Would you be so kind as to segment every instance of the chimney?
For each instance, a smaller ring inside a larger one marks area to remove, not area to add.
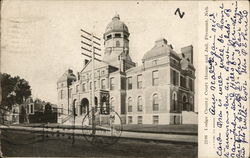
[[[184,58],[189,59],[189,60],[193,65],[193,46],[191,45],[189,46],[188,46],[181,48],[181,51],[184,56]]]

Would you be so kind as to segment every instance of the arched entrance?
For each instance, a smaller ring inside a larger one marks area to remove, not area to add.
[[[81,101],[80,110],[80,115],[86,114],[89,110],[89,102],[87,98],[83,98]]]

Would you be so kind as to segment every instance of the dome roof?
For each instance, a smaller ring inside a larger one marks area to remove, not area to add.
[[[116,14],[112,19],[112,21],[108,24],[106,28],[105,33],[114,32],[125,32],[129,33],[128,28],[124,22],[120,21],[120,18],[118,14]]]
[[[76,76],[74,75],[72,70],[68,69],[70,70],[68,70],[61,76],[57,82],[71,81],[75,81],[76,80]]]
[[[145,60],[154,58],[162,56],[169,55],[171,51],[172,52],[175,53],[171,47],[171,46],[167,44],[167,40],[163,38],[160,39],[155,42],[155,46],[149,51],[145,53],[142,60],[144,61]]]

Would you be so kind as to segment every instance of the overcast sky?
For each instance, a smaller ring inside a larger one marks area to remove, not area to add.
[[[5,1],[2,7],[2,19],[1,26],[2,30],[1,51],[1,72],[5,72],[13,75],[18,75],[29,81],[32,89],[32,93],[33,97],[37,97],[53,103],[57,103],[57,94],[56,83],[59,77],[69,68],[73,69],[74,73],[80,71],[83,65],[84,58],[81,54],[81,48],[80,28],[93,33],[102,38],[106,27],[116,12],[120,15],[121,20],[127,25],[130,33],[130,55],[134,61],[140,65],[143,54],[154,46],[154,41],[162,37],[166,38],[168,43],[172,44],[176,52],[180,54],[180,48],[192,44],[194,47],[194,54],[197,54],[197,46],[198,32],[197,28],[198,16],[198,2],[164,2],[158,1],[154,2],[140,1],[122,1],[118,2],[112,1],[101,2],[75,1],[25,1],[21,2],[17,1]],[[177,8],[186,13],[182,19],[174,13]]]

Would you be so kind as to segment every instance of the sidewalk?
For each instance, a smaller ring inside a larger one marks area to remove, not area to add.
[[[198,142],[198,136],[194,135],[188,135],[174,134],[158,133],[132,132],[126,131],[122,131],[121,136],[119,137],[127,139],[133,139],[151,141],[171,142],[176,143],[192,143],[197,144]],[[4,126],[0,126],[0,128],[5,129],[13,130],[26,131],[34,131],[39,132],[59,133],[70,134],[81,135],[89,133],[91,133],[91,128],[85,128],[83,134],[83,129],[79,128],[75,128],[75,130],[71,129],[73,128],[53,127],[44,127],[46,128],[38,127],[39,126],[34,127],[14,126],[10,126],[8,127]],[[96,135],[101,136],[108,136],[102,130],[99,131],[101,132],[97,131]]]

